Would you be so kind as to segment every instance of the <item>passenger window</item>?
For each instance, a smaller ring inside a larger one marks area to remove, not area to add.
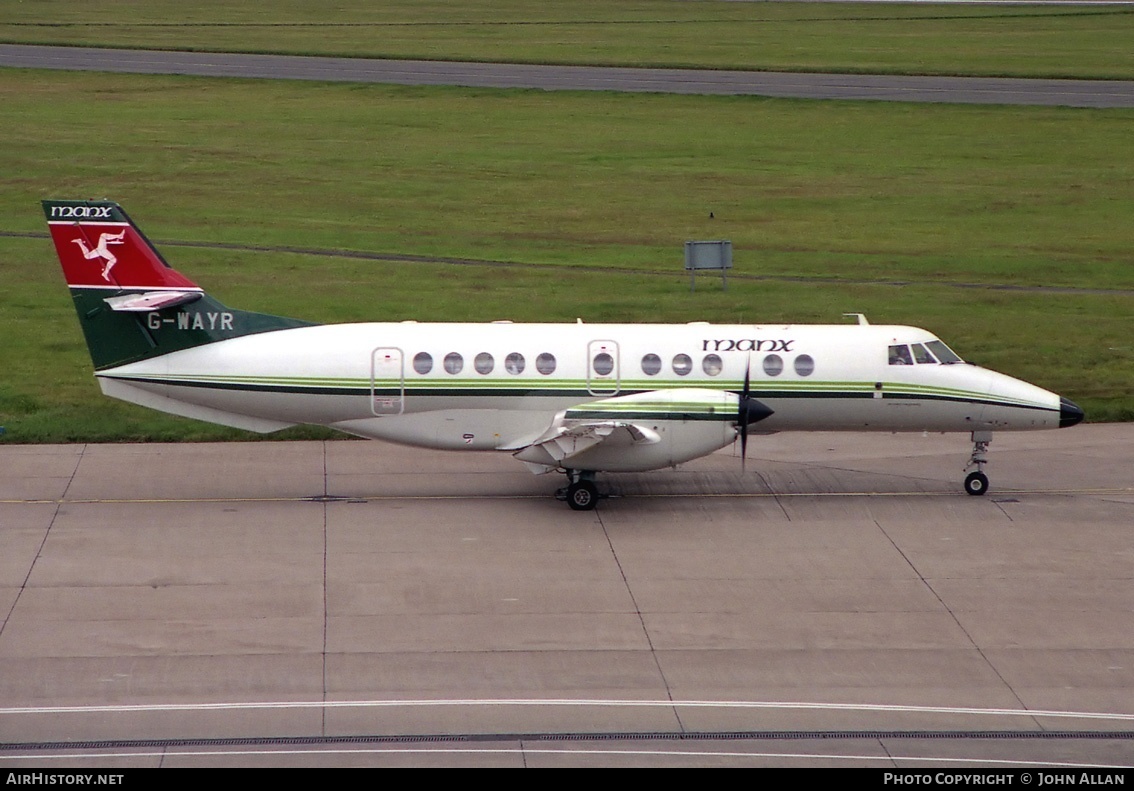
[[[651,353],[645,355],[642,359],[641,366],[644,373],[649,376],[657,375],[662,370],[662,361],[658,355]]]
[[[601,352],[594,357],[592,363],[594,372],[599,375],[604,376],[608,375],[614,370],[614,360],[612,356],[605,352]]]
[[[425,352],[420,352],[413,358],[413,369],[419,374],[427,374],[432,370],[433,364],[433,360],[430,354]]]
[[[810,376],[814,372],[815,366],[813,358],[805,353],[796,357],[794,361],[794,369],[797,374],[802,377]]]
[[[913,344],[912,349],[914,358],[918,364],[936,364],[936,360],[922,344]]]
[[[536,370],[542,375],[551,375],[556,369],[556,358],[551,353],[540,353],[536,359]]]
[[[463,368],[463,358],[459,353],[451,352],[444,359],[444,368],[447,373],[455,375],[460,373]]]
[[[721,373],[723,366],[722,358],[715,354],[709,354],[704,357],[702,363],[703,371],[710,376],[716,376]]]
[[[773,377],[780,375],[784,369],[784,364],[782,359],[779,355],[773,354],[768,354],[763,361],[763,369],[766,375]]]
[[[485,375],[491,373],[494,367],[494,358],[490,353],[484,352],[477,354],[474,360],[474,369],[480,374]]]
[[[913,361],[908,346],[904,345],[893,345],[889,347],[889,365],[912,365]]]
[[[517,375],[523,372],[525,368],[525,359],[523,355],[519,353],[513,352],[506,357],[505,364],[505,368],[508,373],[513,375]]]
[[[678,354],[673,358],[672,365],[674,373],[680,376],[688,375],[692,369],[692,360],[687,354]]]

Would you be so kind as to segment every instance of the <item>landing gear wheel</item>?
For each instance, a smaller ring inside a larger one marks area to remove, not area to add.
[[[989,479],[983,472],[971,472],[966,478],[964,482],[964,487],[967,494],[975,496],[981,496],[985,494],[989,487]]]
[[[596,486],[590,480],[581,480],[570,484],[567,488],[566,499],[571,509],[578,511],[587,511],[595,508],[599,498]]]

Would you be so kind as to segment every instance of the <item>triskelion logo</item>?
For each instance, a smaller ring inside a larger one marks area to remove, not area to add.
[[[101,273],[104,280],[110,282],[109,273],[117,262],[116,256],[109,250],[108,245],[124,245],[125,229],[117,234],[101,233],[97,246],[93,249],[88,248],[84,239],[80,238],[71,240],[80,246],[85,259],[104,259],[106,263]]]

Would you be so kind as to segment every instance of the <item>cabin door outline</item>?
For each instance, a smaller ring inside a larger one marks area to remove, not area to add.
[[[370,393],[372,413],[377,416],[400,415],[405,411],[405,386],[404,353],[399,347],[377,347],[372,351],[371,362]]]
[[[591,395],[607,397],[617,395],[620,390],[621,363],[618,342],[607,339],[597,339],[589,341],[587,349],[587,390]]]

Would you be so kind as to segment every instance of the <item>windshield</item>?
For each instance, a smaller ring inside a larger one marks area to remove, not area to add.
[[[902,344],[896,344],[888,346],[888,357],[889,365],[903,365],[950,364],[963,362],[963,360],[938,339],[924,343]]]
[[[926,342],[925,346],[929,348],[941,363],[955,363],[964,361],[942,342],[938,340]]]

